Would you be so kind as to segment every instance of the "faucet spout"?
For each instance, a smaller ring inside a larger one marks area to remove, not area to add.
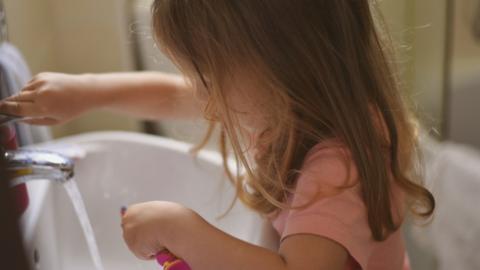
[[[4,152],[4,158],[6,162],[6,171],[11,177],[11,187],[34,180],[50,180],[56,182],[63,183],[71,179],[74,175],[74,163],[71,159],[60,154],[42,150],[31,150],[21,149],[23,150],[9,151]]]

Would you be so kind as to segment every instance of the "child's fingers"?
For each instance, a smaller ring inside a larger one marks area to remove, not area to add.
[[[33,80],[29,82],[23,87],[22,92],[26,92],[35,90],[44,83],[43,81],[39,80]]]
[[[141,260],[148,260],[144,258],[146,257],[145,256],[144,253],[140,252],[137,248],[133,248],[130,246],[129,245],[129,249],[134,255],[134,256]]]
[[[151,250],[144,248],[138,253],[137,257],[143,260],[151,260],[155,259],[155,253],[152,253]]]
[[[125,233],[125,229],[124,231],[123,238],[129,249],[136,257],[142,260],[151,260],[155,258],[155,253],[153,253],[150,248],[145,247],[141,242],[135,241],[138,239],[136,239],[130,235],[126,234]]]
[[[0,113],[16,116],[37,116],[38,114],[36,108],[34,104],[30,102],[21,102],[7,101],[3,101],[1,102],[0,103]]]
[[[51,118],[34,118],[32,119],[26,120],[22,120],[21,122],[33,125],[48,125],[46,126],[54,125],[58,123],[58,120]]]
[[[142,237],[138,232],[132,231],[123,219],[121,224],[123,233],[122,234],[125,243],[129,249],[138,259],[145,260],[152,260],[156,258],[157,250],[161,250],[164,248],[152,248],[156,245],[152,245],[151,239],[149,239],[141,241]]]
[[[11,96],[5,99],[4,100],[4,101],[21,102],[32,102],[34,101],[36,97],[38,92],[34,91],[23,91],[16,95]]]

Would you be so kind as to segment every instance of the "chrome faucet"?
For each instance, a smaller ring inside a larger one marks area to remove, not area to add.
[[[15,186],[33,180],[49,180],[61,183],[63,183],[71,179],[74,175],[74,163],[71,159],[59,154],[42,150],[30,150],[20,149],[22,150],[8,151],[3,152],[6,168],[6,172],[12,177],[10,186]]]

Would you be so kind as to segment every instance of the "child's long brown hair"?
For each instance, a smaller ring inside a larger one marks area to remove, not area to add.
[[[247,177],[232,174],[225,164],[227,173],[236,185],[238,197],[249,206],[262,213],[269,213],[285,206],[285,199],[294,189],[296,177],[308,150],[321,141],[333,138],[339,139],[347,146],[356,165],[361,183],[363,200],[368,210],[368,220],[374,239],[382,240],[397,229],[391,209],[391,177],[410,196],[412,212],[427,218],[432,214],[435,202],[430,192],[414,180],[413,165],[417,142],[414,122],[400,94],[396,76],[388,57],[389,53],[373,16],[374,12],[368,0],[155,0],[153,6],[155,35],[161,47],[193,82],[203,82],[201,89],[209,99],[205,111],[213,126],[218,123],[221,128],[220,144],[226,165],[227,145],[232,147],[235,158],[246,169]],[[269,124],[257,141],[262,150],[252,163],[242,149],[242,130],[235,113],[231,108],[224,87],[239,71],[246,72],[256,79],[262,90],[269,94],[270,104],[261,109],[268,113]],[[377,114],[384,124],[384,129],[380,128],[376,119]]]

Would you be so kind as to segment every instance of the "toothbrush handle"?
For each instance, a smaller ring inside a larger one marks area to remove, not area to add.
[[[156,259],[159,264],[164,267],[164,270],[191,270],[191,269],[188,264],[184,261],[175,257],[176,256],[166,250],[160,252],[156,255]]]

